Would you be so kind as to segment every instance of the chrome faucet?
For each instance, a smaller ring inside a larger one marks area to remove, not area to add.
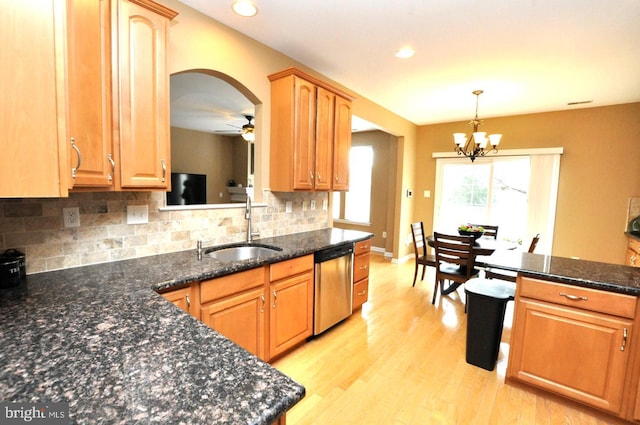
[[[252,241],[253,236],[259,236],[259,232],[252,232],[252,209],[251,200],[250,196],[247,196],[246,198],[245,217],[246,221],[247,219],[247,243],[251,243]]]

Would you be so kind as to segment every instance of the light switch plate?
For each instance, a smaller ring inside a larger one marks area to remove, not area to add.
[[[127,205],[127,224],[143,224],[148,223],[148,205]]]
[[[287,213],[291,213],[292,211],[292,201],[287,201],[285,205],[285,212]]]

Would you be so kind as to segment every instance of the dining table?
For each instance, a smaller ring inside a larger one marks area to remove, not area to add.
[[[515,242],[486,237],[482,237],[475,239],[473,248],[474,256],[474,267],[476,266],[481,268],[485,267],[485,259],[493,254],[497,251],[502,252],[514,251],[519,246]],[[447,295],[455,291],[462,283],[451,282],[449,286],[445,288],[441,288],[442,295]],[[427,237],[427,244],[431,247],[435,247],[433,234]]]

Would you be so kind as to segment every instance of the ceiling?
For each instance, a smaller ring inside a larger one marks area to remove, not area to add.
[[[236,16],[231,9],[231,0],[179,0],[190,6],[315,70],[387,109],[419,125],[471,119],[475,112],[475,89],[485,90],[479,99],[479,117],[483,118],[634,102],[640,100],[640,0],[443,0],[439,1],[411,0],[384,1],[380,0],[254,0],[259,12],[253,19]],[[403,46],[412,46],[416,52],[411,59],[398,59],[393,54]],[[572,106],[567,103],[591,101]]]

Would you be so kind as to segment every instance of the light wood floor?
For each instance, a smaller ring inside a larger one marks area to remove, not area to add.
[[[301,346],[273,363],[275,367],[304,385],[307,392],[306,397],[287,413],[287,425],[320,424],[403,424],[497,424],[623,424],[615,418],[547,394],[504,382],[510,335],[513,303],[509,302],[497,368],[491,372],[466,363],[465,357],[466,337],[466,319],[462,295],[453,294],[431,304],[433,284],[433,270],[429,268],[424,282],[418,282],[412,289],[413,263],[392,264],[379,255],[372,255],[369,302],[351,317],[319,337]]]

